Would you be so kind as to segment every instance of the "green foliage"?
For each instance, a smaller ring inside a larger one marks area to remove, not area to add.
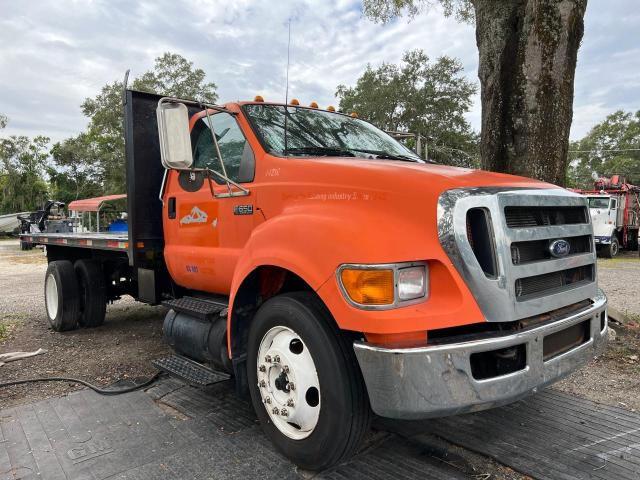
[[[81,107],[83,112],[90,120],[86,131],[78,136],[56,144],[52,151],[54,166],[49,171],[57,200],[65,201],[105,194],[122,193],[126,190],[124,139],[123,135],[122,82],[116,81],[104,86],[96,97],[85,99]],[[217,98],[215,83],[205,83],[205,72],[201,69],[193,67],[193,63],[178,54],[166,53],[163,56],[156,58],[154,68],[132,82],[133,89],[171,96],[216,102]]]
[[[605,120],[594,126],[586,136],[580,140],[571,143],[569,150],[570,167],[568,173],[568,182],[570,186],[581,188],[590,188],[594,185],[591,176],[593,171],[600,175],[608,176],[619,174],[626,176],[628,181],[636,185],[640,185],[640,131],[640,111],[632,112],[617,111],[607,116]]]
[[[445,56],[432,63],[421,49],[405,52],[401,65],[384,64],[374,69],[369,64],[353,88],[342,85],[337,86],[336,96],[340,99],[340,110],[346,112],[357,112],[360,117],[387,131],[398,131],[416,133],[429,137],[428,144],[430,158],[443,163],[464,166],[477,166],[477,137],[464,117],[472,102],[471,97],[476,91],[476,86],[462,76],[462,65],[456,60]]]
[[[12,136],[4,138],[0,138],[0,214],[27,211],[37,208],[46,200],[48,193],[47,185],[42,176],[48,157],[47,147],[50,139],[41,135],[31,139],[25,136]]]
[[[0,129],[1,129],[5,128],[8,122],[8,120],[6,116],[2,114],[0,114]]]
[[[437,2],[442,6],[445,16],[455,16],[459,21],[468,22],[473,22],[474,18],[474,10],[472,0],[363,0],[363,8],[365,16],[377,22],[386,23],[400,16],[406,15],[411,19],[421,12],[431,7]]]
[[[51,165],[46,169],[50,180],[51,198],[67,203],[80,198],[88,198],[102,195],[104,192],[103,187],[105,175],[104,167],[105,163],[92,146],[97,143],[90,138],[90,133],[82,133],[76,137],[67,139],[61,143],[56,143],[51,150],[55,169]]]
[[[180,55],[166,52],[163,56],[156,58],[154,70],[146,73],[134,82],[134,88],[154,93],[162,93],[167,95],[214,103],[218,97],[216,93],[217,86],[214,82],[204,83],[206,74],[201,68],[194,69],[193,64]]]

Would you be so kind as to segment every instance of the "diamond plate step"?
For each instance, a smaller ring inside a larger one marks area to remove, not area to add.
[[[161,302],[163,306],[170,308],[178,312],[184,313],[200,319],[210,321],[217,317],[226,315],[228,304],[221,301],[217,301],[187,297],[183,297],[178,299],[173,299]]]
[[[215,371],[201,364],[181,356],[175,355],[169,356],[154,360],[152,363],[155,367],[172,375],[180,378],[191,384],[201,386],[207,386],[229,379],[229,375],[224,373]]]

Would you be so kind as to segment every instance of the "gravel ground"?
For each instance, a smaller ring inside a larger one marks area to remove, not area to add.
[[[610,325],[615,329],[616,335],[610,342],[607,351],[588,365],[553,387],[586,398],[603,403],[620,406],[635,411],[640,411],[640,259],[637,252],[626,252],[614,259],[598,259],[598,278],[600,286],[608,296],[609,305],[625,315],[627,320],[622,326],[610,321]]]
[[[107,321],[102,327],[94,329],[82,329],[58,334],[48,328],[43,297],[43,283],[46,270],[46,258],[40,249],[24,252],[20,251],[17,241],[0,241],[0,353],[16,351],[32,351],[42,348],[47,350],[46,354],[6,364],[0,368],[0,379],[5,380],[46,376],[67,376],[76,377],[100,385],[108,385],[119,379],[134,379],[151,375],[156,371],[150,364],[151,360],[169,352],[162,340],[162,321],[166,310],[161,307],[151,307],[139,304],[127,297],[107,307]],[[0,390],[0,409],[10,406],[62,394],[82,387],[71,384],[56,382],[13,387]]]

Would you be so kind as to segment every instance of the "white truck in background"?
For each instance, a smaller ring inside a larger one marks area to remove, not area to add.
[[[614,175],[610,178],[595,176],[594,190],[578,190],[576,191],[588,197],[589,209],[594,231],[594,241],[599,255],[608,258],[617,256],[621,248],[632,251],[638,251],[640,223],[640,187],[628,183],[622,175]]]

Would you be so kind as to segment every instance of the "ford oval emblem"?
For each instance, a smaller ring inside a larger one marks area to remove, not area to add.
[[[559,240],[552,241],[549,246],[549,250],[551,255],[556,258],[561,258],[567,256],[570,252],[570,246],[569,242],[563,239],[557,239]]]

